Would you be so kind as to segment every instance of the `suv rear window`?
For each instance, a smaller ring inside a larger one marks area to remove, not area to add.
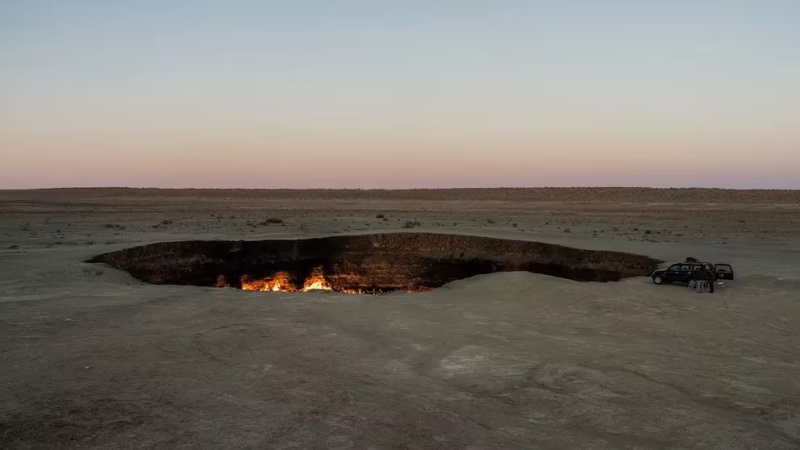
[[[717,272],[727,273],[731,273],[733,271],[732,270],[731,266],[727,265],[717,265],[716,268]]]

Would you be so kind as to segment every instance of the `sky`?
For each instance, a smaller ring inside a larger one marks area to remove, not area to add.
[[[206,1],[9,0],[0,2],[0,188],[72,187],[77,186],[294,188],[395,188],[596,186],[800,188],[800,0],[548,0],[449,1],[385,0]]]

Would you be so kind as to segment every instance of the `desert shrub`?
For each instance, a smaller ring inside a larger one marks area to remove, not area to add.
[[[110,223],[104,224],[105,228],[113,229],[124,230],[127,228],[125,226],[118,224]]]
[[[517,223],[513,223],[512,226],[513,228],[517,228],[518,226],[518,224]]]
[[[421,223],[417,220],[408,220],[403,224],[403,228],[413,228],[417,226],[421,226]]]
[[[386,219],[385,214],[380,213],[375,216],[378,219]]]
[[[156,229],[173,224],[174,222],[171,220],[166,219],[164,220],[163,220],[157,224],[153,225],[152,228]]]
[[[494,220],[490,218],[486,220],[487,224],[494,224],[495,222],[495,220]]]
[[[566,233],[571,233],[571,228],[566,228],[562,231]]]
[[[7,248],[9,249],[18,249],[19,247],[19,245],[15,245],[17,244],[13,245],[12,245]]]
[[[271,217],[267,218],[262,222],[261,221],[261,225],[280,224],[284,224],[284,220],[282,218]]]

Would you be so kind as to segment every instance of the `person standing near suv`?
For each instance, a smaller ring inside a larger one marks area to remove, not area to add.
[[[708,273],[709,277],[708,281],[709,285],[709,293],[714,293],[714,286],[716,279],[716,274],[714,268],[711,264],[705,264],[704,267]]]
[[[713,277],[710,271],[704,266],[698,268],[693,276],[696,281],[696,293],[703,293],[707,288],[713,281]],[[708,288],[710,293],[713,293],[713,287]]]

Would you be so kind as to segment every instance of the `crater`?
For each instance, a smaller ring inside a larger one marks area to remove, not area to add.
[[[284,291],[329,290],[350,293],[384,293],[400,290],[414,292],[431,290],[456,280],[493,272],[525,271],[587,282],[608,282],[630,277],[648,275],[661,261],[646,256],[621,252],[585,250],[545,243],[473,236],[426,233],[388,233],[382,234],[343,236],[290,240],[234,241],[189,241],[156,243],[98,255],[87,262],[103,263],[128,272],[134,277],[146,283],[240,288],[245,290]]]

